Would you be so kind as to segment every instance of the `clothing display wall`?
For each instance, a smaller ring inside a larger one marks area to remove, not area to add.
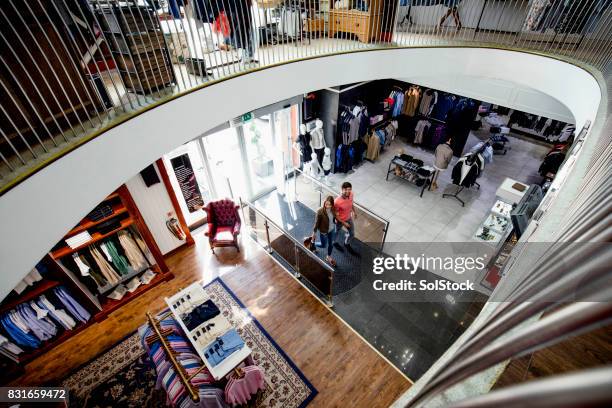
[[[62,287],[57,287],[43,294],[28,302],[21,303],[14,308],[0,315],[1,340],[0,353],[10,358],[16,358],[26,350],[38,349],[47,341],[52,339],[67,330],[72,330],[80,324],[88,322],[92,315],[77,301],[73,298],[69,291]]]
[[[403,137],[409,142],[434,150],[437,145],[444,142],[447,136],[451,136],[453,152],[457,156],[461,156],[473,122],[477,113],[480,102],[472,99],[395,80],[379,81],[381,87],[385,87],[391,91],[378,105],[380,108],[370,114],[377,117],[377,121],[396,119],[398,123],[398,135]]]
[[[19,365],[23,365],[65,341],[95,321],[103,321],[112,312],[159,284],[172,278],[162,256],[129,192],[125,186],[121,186],[118,190],[112,193],[73,228],[65,236],[0,304],[0,357],[13,361],[12,370],[19,371]]]
[[[575,129],[575,125],[551,119],[533,114],[523,112],[513,109],[510,113],[507,124],[508,127],[525,134],[542,138],[548,141],[553,141],[566,142],[574,133]]]

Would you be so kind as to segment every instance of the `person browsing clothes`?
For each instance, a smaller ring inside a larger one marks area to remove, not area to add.
[[[318,247],[323,248],[327,248],[327,252],[326,261],[333,266],[337,266],[335,260],[331,257],[333,249],[333,245],[336,233],[336,227],[335,223],[336,217],[336,212],[334,208],[334,199],[332,196],[328,196],[323,203],[323,206],[317,211],[312,236],[313,241],[315,241],[315,235],[318,230],[319,234],[320,242],[315,245]]]
[[[352,192],[352,186],[350,182],[344,182],[341,187],[341,195],[336,198],[334,202],[334,206],[336,213],[337,228],[342,227],[345,231],[344,244],[350,254],[357,255],[356,251],[351,246],[351,241],[354,237],[355,228],[353,220],[357,218],[353,203],[354,195]],[[341,251],[343,250],[339,243],[335,242],[334,246]]]

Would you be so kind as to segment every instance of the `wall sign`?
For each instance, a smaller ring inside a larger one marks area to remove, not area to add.
[[[188,154],[183,154],[170,160],[180,187],[185,202],[190,213],[197,211],[196,206],[203,206],[204,202],[199,188],[197,182]]]

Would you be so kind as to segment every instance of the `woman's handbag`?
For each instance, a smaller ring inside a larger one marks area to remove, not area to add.
[[[308,249],[314,252],[316,251],[316,248],[315,243],[311,235],[308,237],[304,238],[303,243],[304,246]]]

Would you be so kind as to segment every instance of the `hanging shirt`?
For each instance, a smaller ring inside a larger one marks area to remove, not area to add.
[[[424,116],[429,116],[434,108],[438,101],[438,95],[437,91],[429,90],[423,94],[419,108],[419,113]]]

